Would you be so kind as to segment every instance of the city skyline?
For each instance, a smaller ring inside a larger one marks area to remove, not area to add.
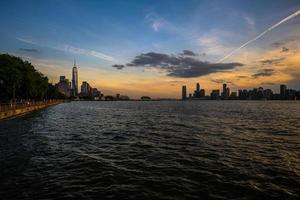
[[[0,24],[7,29],[0,30],[0,52],[12,54],[28,60],[52,82],[59,82],[58,77],[63,74],[70,74],[70,63],[75,57],[77,63],[81,70],[78,82],[86,81],[106,94],[127,94],[131,97],[138,98],[144,95],[156,98],[181,98],[181,85],[187,85],[187,94],[194,92],[188,88],[194,88],[195,83],[200,82],[207,94],[216,89],[222,90],[220,84],[227,83],[233,92],[241,88],[249,89],[261,87],[269,88],[278,93],[278,85],[284,84],[296,89],[300,90],[300,54],[299,35],[300,19],[299,15],[300,1],[245,1],[241,2],[235,1],[222,2],[218,1],[186,1],[182,2],[174,1],[137,1],[127,2],[117,1],[113,2],[105,1],[58,1],[46,2],[28,1],[25,5],[21,5],[19,1],[5,1],[0,9]]]
[[[279,93],[274,92],[272,89],[268,88],[259,87],[250,89],[241,88],[236,91],[231,91],[230,87],[225,83],[222,84],[222,90],[218,89],[214,89],[209,93],[207,95],[205,88],[201,88],[199,83],[196,83],[195,90],[191,93],[187,93],[187,89],[186,85],[182,85],[181,98],[183,100],[300,100],[300,90],[296,90],[292,88],[288,88],[287,85],[283,84],[277,86],[279,89]]]

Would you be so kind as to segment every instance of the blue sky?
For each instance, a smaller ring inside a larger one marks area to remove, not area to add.
[[[48,76],[55,78],[60,73],[66,73],[67,69],[71,67],[73,59],[76,58],[81,71],[96,70],[89,76],[87,71],[83,73],[81,79],[91,80],[97,86],[108,92],[114,92],[118,85],[127,84],[137,84],[140,80],[142,86],[146,82],[151,85],[151,80],[176,81],[187,84],[194,84],[195,78],[170,77],[159,69],[149,70],[144,67],[137,67],[121,70],[110,67],[114,64],[125,64],[133,61],[136,56],[142,53],[153,52],[171,55],[177,55],[184,50],[190,50],[196,53],[200,61],[216,62],[234,49],[263,31],[267,28],[300,9],[300,1],[293,0],[235,1],[231,0],[221,1],[209,0],[205,1],[195,0],[179,1],[171,0],[157,1],[153,0],[125,1],[82,1],[76,0],[30,1],[1,1],[0,14],[0,51],[17,55],[29,60]],[[299,22],[299,17],[296,17],[247,47],[241,53],[270,51],[272,43],[298,36]],[[120,80],[110,88],[107,77]],[[241,62],[236,55],[229,58],[226,62]],[[106,74],[107,81],[101,85],[101,74]],[[204,75],[200,80],[204,79],[205,85],[210,86]],[[247,64],[256,62],[248,58]],[[57,67],[52,69],[55,73],[51,71],[51,63]],[[129,93],[134,93],[131,89],[127,89]],[[138,94],[144,93],[141,89]],[[100,73],[96,78],[95,73]],[[129,73],[131,78],[126,78]],[[161,95],[158,91],[157,96]]]

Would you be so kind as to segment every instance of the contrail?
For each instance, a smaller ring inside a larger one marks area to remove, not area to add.
[[[274,29],[283,23],[299,15],[300,15],[300,10],[299,10],[294,13],[283,19],[277,23],[270,27],[260,34],[254,38],[245,43],[239,47],[235,49],[218,61],[218,63],[222,62],[226,59],[231,56],[238,51],[251,43],[257,40],[263,36],[270,31]]]

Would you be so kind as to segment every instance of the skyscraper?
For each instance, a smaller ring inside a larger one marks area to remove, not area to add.
[[[74,58],[74,65],[72,69],[72,87],[74,94],[74,96],[78,96],[78,71],[76,65],[76,61]]]
[[[194,98],[200,98],[201,96],[200,89],[200,85],[198,82],[196,85],[196,90],[194,92]]]
[[[230,93],[230,89],[228,87],[227,89],[227,84],[224,83],[223,86],[222,96],[221,94],[222,98],[223,99],[228,99]]]
[[[198,82],[196,85],[196,91],[199,92],[200,90],[200,84]]]
[[[187,92],[185,84],[183,87],[182,85],[182,100],[185,100],[187,97]]]
[[[280,85],[280,95],[281,99],[285,99],[286,98],[286,94],[287,86],[285,85]]]

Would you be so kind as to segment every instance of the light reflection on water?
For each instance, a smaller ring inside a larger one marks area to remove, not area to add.
[[[51,199],[68,198],[141,199],[197,199],[201,198],[224,199],[293,199],[300,198],[300,102],[260,101],[162,101],[151,102],[76,102],[61,104],[17,119],[0,122],[0,196],[5,199]]]

